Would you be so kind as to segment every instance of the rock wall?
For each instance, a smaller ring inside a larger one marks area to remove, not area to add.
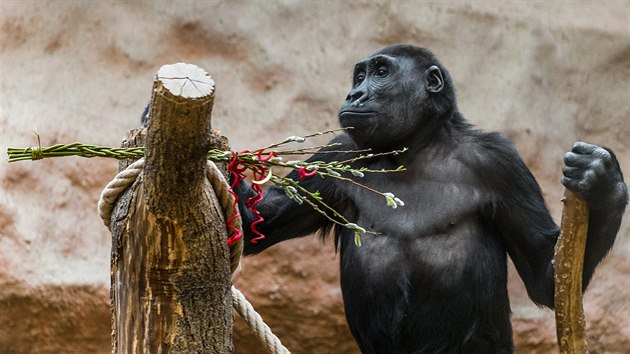
[[[565,2],[299,2],[112,2],[0,1],[0,148],[37,145],[32,129],[38,129],[43,146],[78,141],[117,147],[125,131],[138,126],[140,114],[149,97],[153,75],[161,65],[181,61],[194,63],[208,70],[218,84],[212,126],[228,136],[234,149],[257,148],[290,136],[337,127],[336,112],[349,87],[353,63],[384,45],[404,42],[429,47],[449,69],[458,89],[460,109],[470,121],[487,130],[501,130],[512,139],[540,182],[553,215],[559,220],[562,189],[559,180],[562,154],[577,139],[606,145],[616,150],[626,176],[630,176],[630,53],[629,6],[627,1]],[[110,236],[94,210],[101,189],[117,172],[115,160],[69,158],[7,164],[5,155],[0,164],[0,353],[109,353],[109,258]],[[293,353],[358,353],[345,323],[338,281],[337,259],[331,243],[310,237],[278,245],[259,256],[246,259],[234,280]],[[598,270],[584,299],[592,353],[622,353],[630,347],[630,221],[627,214],[614,248]],[[553,352],[556,345],[552,311],[537,308],[528,300],[521,282],[512,268],[510,282],[515,342],[520,353]],[[238,353],[259,353],[264,351],[240,321],[236,319],[235,344]]]

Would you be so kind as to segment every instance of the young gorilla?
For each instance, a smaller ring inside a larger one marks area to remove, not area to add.
[[[342,144],[333,149],[343,151],[369,148],[373,151],[386,151],[408,147],[407,153],[365,160],[359,165],[374,169],[393,169],[402,164],[408,169],[402,173],[368,174],[357,181],[377,190],[394,193],[406,204],[394,210],[385,206],[385,199],[348,183],[316,177],[307,178],[299,183],[312,192],[319,191],[322,197],[349,220],[379,234],[362,234],[362,247],[355,245],[352,231],[336,227],[309,206],[295,204],[280,188],[270,187],[258,208],[265,220],[258,228],[267,237],[257,243],[245,242],[245,254],[254,254],[284,240],[334,229],[340,250],[341,287],[349,326],[363,353],[512,353],[513,349],[507,282],[506,252],[511,256],[533,302],[553,308],[553,270],[551,262],[559,229],[550,216],[537,183],[511,143],[500,135],[475,129],[458,112],[453,84],[447,71],[428,50],[411,46],[396,45],[385,48],[355,64],[352,89],[340,109],[339,117],[342,127],[355,127],[333,141]],[[628,199],[627,190],[615,155],[609,149],[579,142],[564,157],[562,184],[585,198],[590,210],[588,240],[584,265],[584,288],[588,283],[596,266],[612,246]],[[310,160],[342,161],[355,155],[347,153],[315,154]],[[246,184],[238,187],[241,203],[252,193]],[[254,220],[251,212],[242,204],[241,210],[246,226]],[[254,237],[245,226],[247,241]]]

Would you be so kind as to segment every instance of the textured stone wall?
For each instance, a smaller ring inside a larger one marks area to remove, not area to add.
[[[293,135],[336,127],[336,112],[348,89],[353,62],[385,45],[404,42],[429,47],[450,70],[458,90],[460,111],[473,123],[486,130],[500,130],[512,139],[540,182],[553,215],[559,220],[562,190],[559,180],[562,154],[577,139],[606,145],[616,150],[626,176],[630,176],[630,53],[629,6],[627,1],[573,2],[481,2],[472,4],[453,2],[321,2],[295,1],[247,3],[188,2],[184,3],[140,2],[1,1],[0,10],[0,148],[37,145],[31,130],[38,129],[44,146],[75,141],[117,146],[126,131],[138,126],[140,114],[149,97],[153,75],[161,65],[181,61],[197,64],[211,73],[218,85],[213,120],[214,127],[229,137],[234,149],[257,148]],[[0,164],[0,353],[109,353],[109,266],[110,236],[96,214],[95,205],[102,187],[116,174],[116,161],[72,158],[7,164],[5,155]],[[338,260],[331,243],[310,237],[277,245],[258,257],[246,259],[234,281],[250,299],[283,341],[295,353],[358,353],[345,323],[338,281]],[[630,347],[630,222],[627,214],[614,248],[598,270],[584,299],[592,353],[622,353]],[[552,311],[537,308],[528,300],[519,277],[511,270],[510,285],[515,340],[520,353],[552,352],[556,346]],[[263,351],[238,318],[234,343],[239,353],[258,353]]]

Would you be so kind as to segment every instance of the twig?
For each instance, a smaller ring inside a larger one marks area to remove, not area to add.
[[[247,150],[240,152],[213,150],[208,151],[208,159],[214,162],[237,161],[237,165],[244,169],[248,169],[261,179],[252,183],[262,184],[269,181],[284,189],[289,197],[299,203],[305,202],[332,222],[355,231],[355,242],[360,246],[360,233],[372,233],[357,225],[350,222],[322,199],[317,192],[313,193],[302,187],[297,181],[284,177],[277,176],[272,173],[272,167],[280,167],[298,170],[300,179],[317,175],[326,178],[334,178],[379,195],[385,198],[386,205],[395,208],[405,204],[391,193],[384,193],[358,182],[354,179],[341,175],[349,173],[355,177],[363,177],[365,173],[388,173],[405,171],[404,167],[400,166],[395,169],[387,169],[373,170],[366,167],[357,168],[351,165],[357,161],[391,155],[397,155],[406,151],[405,149],[388,152],[371,154],[368,150],[332,150],[318,151],[323,148],[331,148],[342,144],[337,143],[294,149],[283,150],[277,148],[291,142],[301,143],[312,137],[334,133],[346,129],[333,129],[302,136],[292,136],[279,143],[272,144],[265,148],[252,151]],[[39,134],[35,133],[39,142],[37,147],[17,148],[8,148],[9,162],[41,159],[55,157],[76,156],[89,158],[94,157],[103,157],[119,159],[139,159],[144,157],[144,147],[122,148],[113,148],[102,146],[85,144],[77,142],[69,144],[59,144],[42,148],[40,143]],[[342,161],[313,161],[307,162],[298,160],[284,161],[281,156],[310,153],[316,154],[339,153],[355,153],[359,155]]]

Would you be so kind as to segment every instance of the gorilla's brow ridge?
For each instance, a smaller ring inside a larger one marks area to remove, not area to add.
[[[390,64],[394,62],[395,58],[392,56],[380,54],[375,56],[367,58],[359,62],[355,65],[355,71],[358,69],[365,69],[366,67],[371,68],[384,62]]]

